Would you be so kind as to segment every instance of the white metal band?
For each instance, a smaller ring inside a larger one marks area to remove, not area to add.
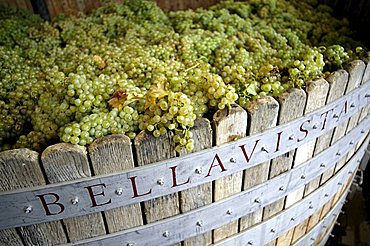
[[[231,197],[183,214],[159,221],[154,223],[115,233],[78,242],[73,245],[138,245],[170,245],[183,240],[203,233],[219,227],[255,211],[285,196],[298,188],[303,186],[328,169],[333,167],[340,158],[336,155],[333,155],[333,150],[342,151],[343,157],[355,144],[356,140],[361,139],[360,125],[335,145],[325,151],[321,154],[307,162],[279,176],[249,190],[240,193]],[[269,220],[257,226],[230,239],[230,243],[224,242],[227,245],[239,245],[234,243],[238,241],[245,242],[246,238],[255,241],[259,236],[264,237],[264,244],[270,241],[287,230],[298,224],[328,201],[331,197],[342,185],[343,180],[347,180],[349,175],[356,169],[365,149],[366,145],[364,143],[345,167],[323,186],[303,200],[282,213],[283,215],[276,216]],[[266,236],[260,233],[265,233],[265,230],[259,230],[262,226],[266,226],[267,222],[270,228],[275,228],[273,233]],[[369,118],[360,124],[369,124],[370,118]],[[294,221],[289,220],[293,217]],[[366,141],[370,139],[369,135]]]

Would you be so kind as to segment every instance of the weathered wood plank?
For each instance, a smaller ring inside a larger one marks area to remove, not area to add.
[[[326,79],[329,83],[330,87],[327,99],[326,104],[330,103],[338,99],[344,95],[346,88],[349,76],[347,71],[343,70],[338,70],[328,75]],[[331,130],[324,135],[318,138],[315,148],[315,155],[322,151],[328,147],[329,147],[331,143],[337,141],[337,137],[341,136],[342,127],[338,126],[337,128]],[[329,170],[322,174],[320,184],[324,183],[332,176],[334,172],[334,168],[329,169]],[[335,117],[329,113],[324,117]],[[335,132],[340,132],[336,135]],[[333,138],[334,134],[336,136]]]
[[[303,115],[304,110],[306,102],[306,93],[301,89],[293,88],[279,96],[278,100],[280,105],[280,108],[278,121],[278,125],[284,124],[299,117]],[[295,149],[283,155],[275,158],[271,162],[270,172],[269,175],[269,179],[273,178],[278,175],[289,170],[292,166]],[[285,197],[276,202],[264,208],[263,216],[263,220],[267,219],[274,215],[283,209],[284,205]]]
[[[291,245],[292,237],[293,239],[294,227],[293,229],[288,231],[282,235],[277,238],[276,243],[277,246],[287,246]]]
[[[367,55],[363,61],[365,62],[366,66],[363,77],[362,82],[362,84],[369,83],[370,83],[370,52],[368,52]],[[370,104],[367,105],[367,106],[362,109],[360,114],[359,121],[362,121],[366,116],[370,114]],[[362,141],[356,146],[356,149],[358,149],[365,138],[365,136],[364,136]]]
[[[303,115],[304,110],[306,102],[306,94],[302,89],[292,88],[287,92],[283,93],[278,99],[280,106],[278,121],[278,125],[284,124],[299,117]],[[295,149],[283,155],[275,158],[271,162],[270,172],[269,175],[269,179],[273,178],[278,175],[289,170],[292,166],[293,158],[295,154]],[[265,207],[263,211],[263,221],[271,217],[281,211],[284,207],[285,198],[282,198],[277,201]],[[269,243],[269,245],[275,245],[278,239],[277,239]]]
[[[50,146],[44,150],[41,156],[41,160],[47,177],[50,183],[54,183],[79,179],[91,176],[87,155],[85,147],[65,143],[61,143]],[[69,240],[73,242],[84,239],[106,234],[103,220],[101,212],[87,215],[65,219],[63,221],[66,228]]]
[[[276,126],[278,116],[279,108],[279,104],[273,97],[267,96],[269,97],[264,97],[253,102],[249,105],[247,109],[249,118],[249,135],[260,133],[272,127]],[[269,173],[270,161],[266,161],[252,168],[245,171],[243,179],[243,190],[245,190],[256,185],[260,184],[268,179]],[[244,230],[257,223],[261,222],[263,213],[263,209],[261,209],[240,219],[240,230]],[[264,151],[261,146],[257,151]]]
[[[349,77],[348,84],[346,90],[346,94],[350,93],[352,91],[357,88],[361,85],[363,76],[365,69],[365,63],[360,60],[356,60],[351,62],[347,65],[345,69],[349,73]],[[344,136],[344,135],[354,128],[358,121],[360,116],[360,111],[355,114],[347,121],[344,122],[340,125],[345,125],[346,127],[344,132],[342,136]],[[335,172],[336,172],[345,165],[346,161],[353,155],[355,150],[353,150],[348,154],[346,158],[344,158],[336,164],[335,168]],[[352,104],[354,105],[348,105],[348,110],[352,110],[352,107],[356,107],[356,105]],[[333,138],[333,140],[335,136],[334,134]]]
[[[308,83],[306,90],[308,96],[305,113],[306,114],[324,106],[326,102],[326,98],[328,94],[329,90],[329,85],[326,80],[321,78],[322,79],[315,80]],[[296,154],[297,158],[302,158],[301,156],[304,156],[303,159],[307,160],[307,159],[312,157],[314,152],[316,140],[312,140],[306,145],[302,146],[298,149]],[[309,183],[305,187],[304,196],[306,196],[316,189],[319,185],[321,176]]]
[[[169,133],[160,136],[156,138],[150,133],[146,131],[141,131],[137,136],[134,141],[135,148],[136,152],[137,164],[141,166],[155,162],[172,158],[176,156],[174,144],[171,140]],[[146,222],[149,223],[154,222],[161,219],[173,216],[180,213],[178,193],[174,193],[169,195],[168,195],[144,202],[144,211]]]
[[[321,211],[320,209],[316,211],[310,216],[307,226],[307,231],[306,229],[307,233],[309,231],[319,223]]]
[[[54,4],[54,1],[52,0],[45,0],[45,3],[49,13],[50,19],[53,20],[57,15],[57,10]]]
[[[131,146],[131,140],[126,136],[117,134],[103,137],[93,142],[88,148],[90,158],[95,175],[102,175],[121,171],[134,168],[133,152]],[[127,206],[109,210],[104,212],[109,233],[115,232],[141,225],[143,224],[141,209],[139,204],[134,204]]]
[[[45,180],[43,176],[39,161],[39,156],[37,152],[26,149],[17,149],[0,152],[0,172],[1,176],[0,181],[0,191],[6,191],[29,187],[37,186],[46,184]],[[20,234],[27,245],[50,245],[66,243],[67,239],[62,226],[61,222],[50,222],[41,224],[18,228]],[[14,228],[6,230],[0,231],[0,241],[2,245],[23,245],[21,239]]]
[[[213,126],[216,145],[220,145],[246,136],[248,117],[248,113],[238,105],[234,104],[227,108],[217,111],[213,117]],[[239,172],[232,175],[219,179],[214,182],[214,201],[220,200],[240,192],[242,188],[242,184],[243,172]],[[215,243],[238,232],[238,220],[213,231],[213,239]]]
[[[325,104],[329,88],[329,83],[324,79],[320,78],[307,82],[306,90],[307,98],[305,107],[304,112],[306,114],[310,113],[324,106]],[[316,140],[313,140],[296,149],[295,158],[293,162],[293,168],[303,163],[309,159],[313,156]],[[291,206],[302,198],[305,191],[305,187],[302,187],[293,192],[286,197],[285,203],[284,207],[286,208]],[[289,242],[295,241],[300,235],[304,234],[305,228],[306,223],[302,223],[295,228],[292,233],[285,236],[291,235],[293,237],[291,239],[285,238],[282,239],[284,243]],[[311,188],[309,193],[318,187],[320,177],[319,177],[306,186]],[[278,241],[278,246],[280,242],[281,244],[280,238],[276,241]]]
[[[301,237],[305,235],[307,226],[309,222],[309,218],[308,218],[294,228],[294,231],[292,240],[292,244],[299,240]]]
[[[212,182],[209,182],[184,191],[180,192],[180,200],[181,212],[186,212],[206,205],[212,203]],[[185,150],[180,152],[180,156],[212,147],[212,129],[209,120],[204,118],[196,119],[194,126],[191,130],[193,134],[193,138],[195,141],[194,145],[194,149],[190,152]],[[183,246],[208,245],[212,244],[212,232],[210,231],[184,241]]]

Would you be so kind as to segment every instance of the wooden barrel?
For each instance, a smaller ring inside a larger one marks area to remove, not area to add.
[[[246,110],[237,105],[216,112],[212,120],[198,119],[193,129],[195,144],[193,153],[176,153],[170,135],[165,135],[155,138],[150,133],[143,131],[132,141],[124,135],[113,135],[100,138],[87,147],[62,143],[49,146],[41,154],[24,148],[0,152],[0,245],[210,245],[321,245],[325,244],[339,214],[361,159],[369,142],[370,108],[370,60],[355,60],[344,69],[333,72],[326,77],[307,82],[306,89],[291,89],[276,98],[264,97],[251,103]],[[75,1],[80,5],[88,1]]]

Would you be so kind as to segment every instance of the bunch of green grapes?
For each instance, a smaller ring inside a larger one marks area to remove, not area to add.
[[[139,131],[148,131],[157,137],[171,132],[177,151],[194,149],[194,142],[191,129],[196,119],[208,116],[235,103],[245,107],[253,100],[266,96],[276,97],[291,87],[304,88],[306,81],[343,67],[345,63],[367,52],[365,48],[346,34],[351,34],[348,21],[334,19],[330,8],[315,1],[257,0],[245,2],[224,1],[207,9],[165,12],[152,1],[144,0],[128,0],[121,4],[109,3],[87,15],[75,17],[60,16],[51,23],[43,21],[37,16],[21,10],[0,9],[0,150],[25,147],[40,151],[47,146],[60,141],[75,144],[86,145],[103,136],[111,134],[125,134],[133,140]]]

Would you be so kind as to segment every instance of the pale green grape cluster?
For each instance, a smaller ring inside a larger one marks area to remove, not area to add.
[[[177,151],[194,149],[192,128],[196,119],[210,116],[217,110],[226,108],[235,103],[247,108],[251,100],[266,96],[278,96],[291,87],[305,88],[305,82],[342,67],[344,63],[366,52],[366,48],[356,47],[362,45],[348,36],[351,32],[347,21],[334,19],[330,8],[314,1],[282,0],[252,0],[245,2],[224,1],[207,9],[165,12],[156,6],[155,2],[146,0],[127,0],[120,4],[109,3],[87,15],[75,17],[60,16],[51,23],[43,21],[38,17],[21,10],[0,9],[0,150],[25,147],[40,151],[47,146],[60,141],[84,146],[92,143],[95,139],[111,134],[124,134],[134,140],[139,131],[149,131],[156,137],[166,134],[173,137]]]

